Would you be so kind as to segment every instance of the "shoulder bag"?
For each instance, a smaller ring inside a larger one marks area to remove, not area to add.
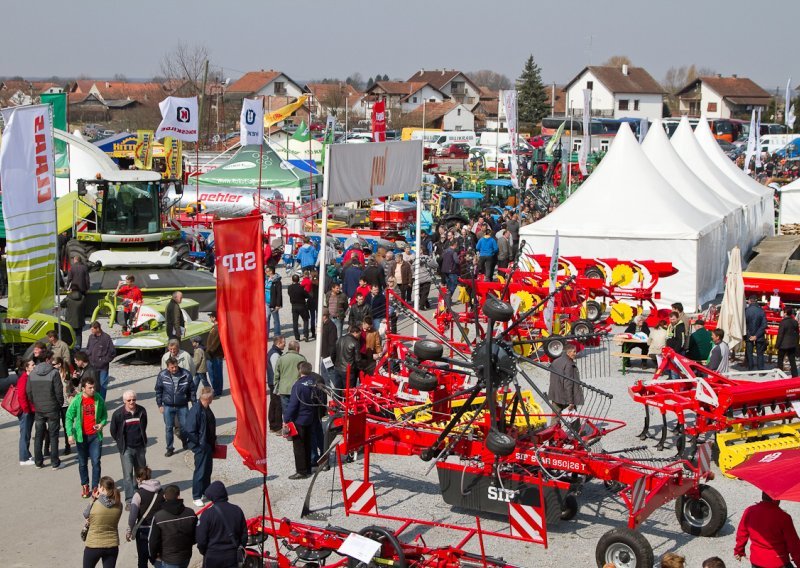
[[[10,385],[0,404],[2,408],[14,416],[19,417],[22,413],[22,408],[19,402],[19,398],[17,389],[15,385]]]

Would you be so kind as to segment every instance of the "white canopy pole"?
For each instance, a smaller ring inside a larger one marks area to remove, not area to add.
[[[320,249],[319,254],[321,258],[319,263],[320,269],[317,308],[317,313],[315,351],[315,357],[313,363],[314,370],[318,373],[320,372],[321,359],[322,317],[324,302],[327,266],[326,252],[327,248],[327,232],[329,181],[329,175],[331,163],[330,158],[330,144],[325,144],[325,163],[323,175],[322,219]]]

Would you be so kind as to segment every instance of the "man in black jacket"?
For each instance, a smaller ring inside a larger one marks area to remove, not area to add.
[[[168,303],[165,310],[165,320],[168,338],[171,339],[177,339],[180,343],[185,327],[185,322],[180,305],[182,301],[182,292],[178,291],[172,293],[172,299]]]
[[[767,325],[766,317],[763,309],[758,303],[758,297],[754,295],[749,298],[747,307],[744,314],[746,323],[745,352],[748,370],[764,370],[765,364],[764,355],[766,348],[766,340],[765,333]],[[755,347],[756,353],[755,359],[753,356],[753,350]]]
[[[330,358],[331,363],[335,363],[336,353],[336,346],[338,339],[338,331],[335,324],[331,320],[328,312],[325,308],[322,313],[322,334],[320,339],[321,343],[321,356],[322,360],[320,366],[321,374],[328,385],[332,385],[334,378],[333,367],[326,367],[325,362],[326,358]]]
[[[789,307],[785,309],[784,316],[779,325],[776,341],[776,346],[778,350],[778,368],[783,369],[784,357],[788,357],[791,371],[791,377],[798,377],[798,371],[796,361],[796,353],[800,336],[800,327],[794,316],[794,309]]]
[[[453,239],[443,253],[443,257],[441,271],[445,279],[448,293],[446,298],[452,301],[452,296],[458,285],[458,281],[461,271],[459,256],[456,250],[458,246],[458,241]]]
[[[309,334],[309,315],[307,307],[307,302],[311,297],[309,293],[299,284],[299,275],[292,275],[292,281],[287,290],[291,306],[294,337],[298,341],[300,340],[299,325],[299,319],[302,318],[303,322],[303,331],[306,342],[310,341]]]
[[[171,457],[174,453],[174,436],[173,431],[175,418],[177,417],[181,432],[180,437],[185,448],[187,443],[185,438],[186,426],[186,421],[188,414],[188,405],[190,401],[194,404],[196,402],[193,378],[186,369],[180,368],[176,358],[170,357],[167,361],[167,367],[158,374],[155,388],[157,405],[165,420],[167,451],[165,457]]]
[[[350,372],[350,387],[356,386],[358,381],[358,363],[360,360],[360,343],[361,327],[354,325],[350,327],[349,332],[337,340],[335,356],[336,355],[334,368],[335,372],[334,388],[343,391],[347,383],[347,371],[349,366]]]
[[[237,565],[237,551],[240,546],[245,546],[247,541],[247,527],[245,517],[241,508],[228,502],[228,495],[224,484],[220,481],[214,481],[205,492],[205,497],[214,503],[205,510],[198,520],[197,531],[197,545],[200,552],[204,557],[204,566],[208,568],[217,567],[232,567]]]
[[[136,391],[128,390],[123,393],[123,406],[119,408],[111,415],[110,432],[117,445],[122,465],[122,478],[126,501],[129,504],[136,490],[134,477],[135,471],[146,466],[147,426],[147,414],[145,408],[137,403]]]
[[[103,331],[99,322],[95,321],[90,326],[90,334],[85,351],[93,368],[97,370],[99,378],[98,392],[105,400],[108,386],[110,363],[116,355],[116,351],[111,338],[108,334]]]
[[[386,285],[385,276],[385,272],[382,266],[381,267],[373,256],[367,263],[367,266],[364,270],[361,276],[370,286],[378,286],[380,290],[385,289]]]
[[[273,343],[267,354],[267,384],[269,391],[268,424],[271,432],[280,432],[282,429],[283,421],[282,416],[283,414],[281,397],[275,392],[274,385],[274,381],[275,367],[278,360],[283,353],[286,343],[285,339],[281,336],[277,336],[273,339]]]
[[[64,392],[62,382],[59,374],[51,364],[52,354],[48,351],[40,356],[41,361],[34,368],[28,379],[26,390],[27,398],[35,409],[34,422],[35,426],[34,447],[34,459],[36,467],[40,469],[44,467],[42,450],[45,433],[49,436],[50,457],[52,468],[59,469],[61,464],[58,454],[58,449],[61,413],[61,409],[64,402]]]
[[[274,267],[266,266],[265,291],[265,298],[267,310],[267,332],[269,335],[270,320],[272,320],[274,337],[281,336],[280,308],[282,307],[282,299],[283,295],[282,288],[282,283],[280,277],[276,275]]]
[[[202,497],[205,490],[209,485],[213,464],[212,456],[216,442],[216,418],[210,407],[214,396],[213,389],[204,386],[201,391],[198,402],[192,408],[187,418],[186,425],[186,436],[188,440],[188,444],[194,455],[194,470],[192,484],[192,490],[195,507],[203,507]]]
[[[198,519],[193,510],[184,506],[183,501],[180,497],[180,488],[176,485],[168,485],[164,490],[164,501],[160,509],[154,515],[148,543],[150,560],[154,565],[157,561],[174,566],[188,566],[191,559],[193,547],[196,541],[196,530]]]

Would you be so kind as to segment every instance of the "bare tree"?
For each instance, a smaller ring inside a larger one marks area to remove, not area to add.
[[[201,87],[205,62],[209,60],[210,54],[206,46],[202,45],[190,45],[180,41],[177,46],[170,52],[164,55],[161,61],[160,68],[161,75],[167,80],[186,81],[191,84],[199,94]]]
[[[623,65],[633,65],[629,57],[625,55],[613,55],[603,64],[604,66],[619,67]]]
[[[512,84],[511,80],[505,75],[489,70],[484,69],[468,73],[469,78],[477,85],[483,87],[493,90],[503,90],[511,88]]]
[[[127,82],[127,78],[124,74],[118,73],[113,76],[112,80],[114,81]]]
[[[677,109],[677,101],[675,94],[697,78],[705,76],[714,75],[715,71],[711,68],[707,67],[698,67],[694,64],[674,67],[668,69],[661,84],[667,95],[666,100],[671,109]]]
[[[325,95],[320,98],[320,102],[332,116],[337,117],[340,111],[344,111],[347,103],[347,89],[346,84],[339,82],[337,86],[326,90]]]
[[[362,91],[364,87],[364,83],[363,76],[358,72],[353,72],[345,81],[358,91]]]

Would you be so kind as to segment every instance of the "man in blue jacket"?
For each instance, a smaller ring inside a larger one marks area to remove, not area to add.
[[[745,341],[745,353],[748,370],[764,370],[765,366],[765,358],[766,340],[765,333],[767,325],[766,317],[763,309],[758,303],[758,297],[754,295],[748,299],[748,305],[745,311],[746,334]],[[756,351],[755,361],[753,355],[753,350],[754,346]]]
[[[196,403],[195,390],[193,386],[193,378],[187,370],[180,367],[176,358],[170,357],[166,363],[167,368],[163,370],[158,374],[155,388],[157,405],[165,420],[167,450],[165,457],[171,457],[174,453],[174,438],[173,429],[176,416],[180,427],[180,436],[184,449],[188,446],[185,436],[189,402]]]
[[[497,242],[492,235],[492,231],[488,229],[484,231],[483,238],[479,239],[475,247],[478,254],[478,265],[477,269],[479,273],[483,272],[487,281],[492,281],[494,268],[499,250]]]
[[[311,451],[312,433],[315,427],[315,423],[320,421],[318,409],[320,405],[316,379],[312,375],[312,364],[306,361],[299,364],[300,377],[292,387],[288,407],[285,413],[287,423],[293,423],[298,432],[292,439],[296,473],[288,477],[292,480],[304,479],[311,475]]]
[[[196,529],[196,538],[198,550],[204,557],[204,567],[208,568],[217,567],[230,567],[237,566],[237,551],[240,546],[245,546],[247,542],[247,526],[244,514],[240,507],[228,502],[228,495],[226,487],[222,482],[217,480],[210,484],[204,496],[213,503],[199,517]]]
[[[310,238],[306,237],[304,239],[304,243],[297,252],[296,258],[303,272],[315,269],[318,257],[318,251],[311,242]]]
[[[188,445],[194,455],[194,470],[192,482],[192,490],[195,507],[203,507],[202,497],[205,491],[209,487],[213,464],[212,456],[216,442],[216,418],[210,407],[214,397],[213,389],[205,386],[201,391],[198,403],[194,404],[187,417],[185,434],[188,441]]]

